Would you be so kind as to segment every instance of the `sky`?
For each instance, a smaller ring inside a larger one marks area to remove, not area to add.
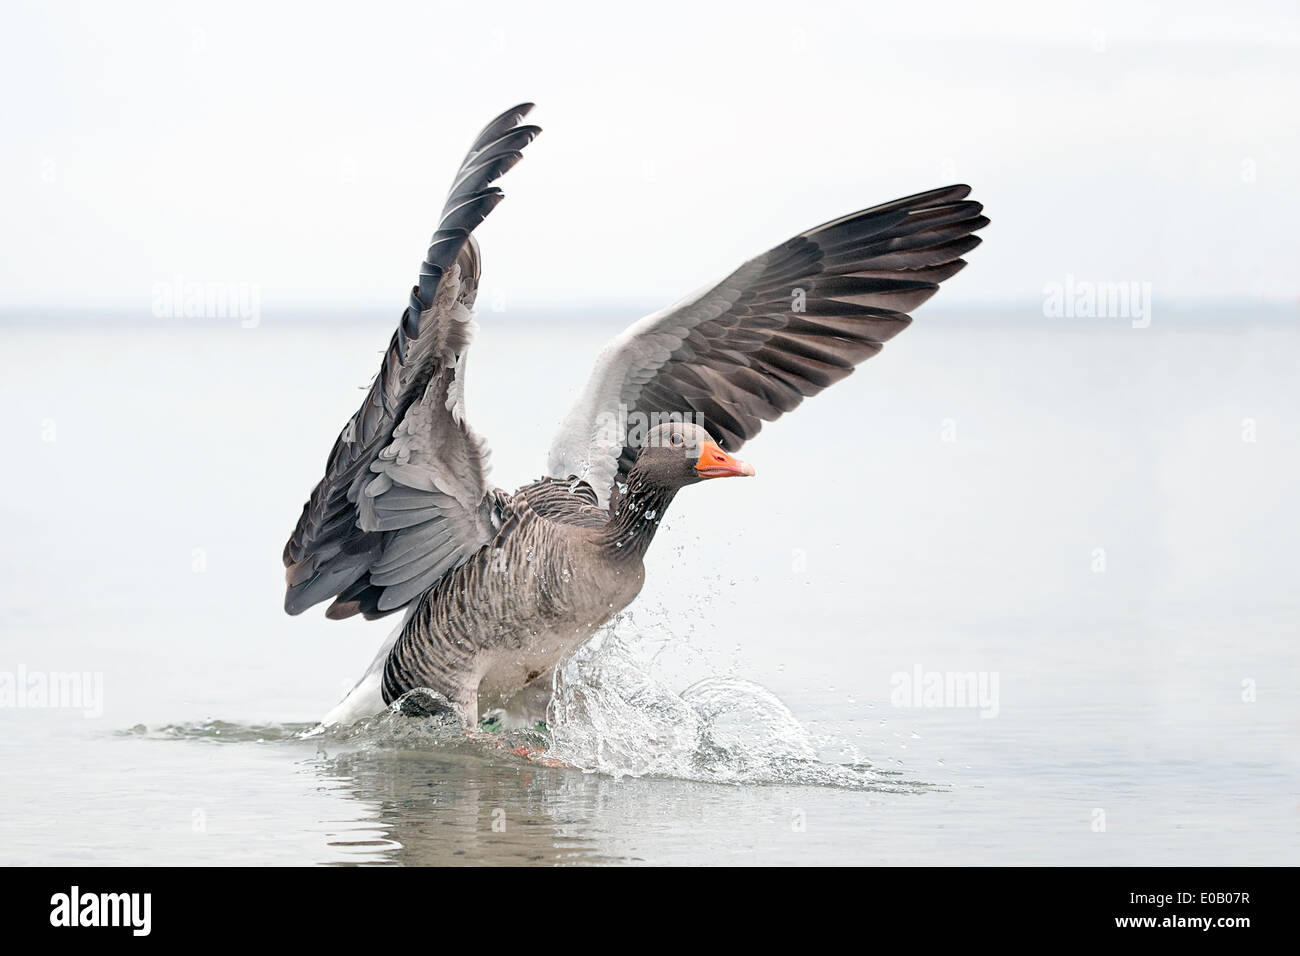
[[[1038,300],[1048,282],[1149,282],[1157,299],[1294,306],[1300,298],[1300,148],[1300,15],[1296,1],[1239,3],[869,3],[588,5],[521,3],[34,3],[6,2],[0,17],[0,309],[147,310],[160,282],[252,284],[263,302],[285,308],[403,307],[456,165],[484,122],[517,101],[534,101],[542,135],[502,183],[508,197],[481,229],[485,289],[511,308],[667,304],[803,229],[864,207],[953,181],[970,182],[993,222],[967,271],[944,292],[948,306]]]

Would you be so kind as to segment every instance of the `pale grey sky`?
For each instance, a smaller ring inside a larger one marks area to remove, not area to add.
[[[971,182],[993,221],[973,267],[944,294],[947,304],[1039,299],[1045,283],[1064,278],[1151,281],[1156,298],[1224,297],[1249,304],[1297,302],[1300,204],[1300,18],[1295,0],[1224,3],[872,3],[577,5],[424,1],[412,3],[11,3],[0,13],[0,209],[0,306],[149,307],[153,285],[182,275],[186,281],[259,283],[266,304],[388,304],[400,311],[457,161],[482,123],[515,102],[533,99],[544,134],[502,183],[508,197],[481,230],[487,288],[501,291],[512,306],[667,303],[801,229],[862,207],[956,180]]]

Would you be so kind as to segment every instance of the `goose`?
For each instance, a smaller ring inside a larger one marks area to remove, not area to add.
[[[466,355],[476,328],[472,313],[480,272],[480,250],[472,233],[505,195],[493,183],[517,163],[541,129],[523,123],[533,104],[522,104],[498,116],[479,133],[457,173],[408,301],[363,404],[342,428],[284,550],[287,613],[295,615],[330,598],[326,618],[403,616],[353,690],[324,718],[323,726],[349,724],[398,704],[407,713],[445,713],[472,729],[489,710],[526,723],[544,714],[556,668],[639,593],[644,580],[643,558],[677,492],[702,481],[756,474],[734,454],[763,427],[848,375],[912,322],[909,314],[961,269],[988,221],[964,184],[942,187],[875,206],[809,229],[749,260],[723,279],[631,325],[600,351],[592,373],[550,447],[544,476],[510,493],[488,484],[487,446],[467,422],[464,399]]]

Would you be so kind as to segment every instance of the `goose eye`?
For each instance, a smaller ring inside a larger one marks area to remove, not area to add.
[[[678,447],[682,446],[684,442],[683,436],[677,433],[673,433],[670,437],[670,441],[671,445]]]

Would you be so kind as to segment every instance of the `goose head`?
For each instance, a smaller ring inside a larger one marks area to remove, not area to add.
[[[633,469],[644,483],[666,490],[674,490],[706,479],[755,475],[753,466],[739,460],[722,449],[705,428],[690,422],[669,422],[657,426],[648,432]]]

